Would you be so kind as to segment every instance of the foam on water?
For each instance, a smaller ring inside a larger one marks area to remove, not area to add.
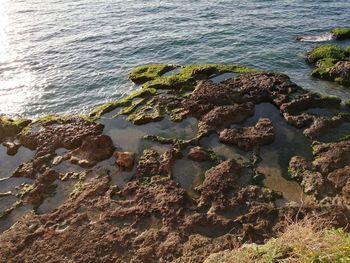
[[[313,36],[303,36],[297,37],[297,40],[303,42],[324,42],[333,40],[334,37],[333,36],[331,33],[325,33],[325,34]]]

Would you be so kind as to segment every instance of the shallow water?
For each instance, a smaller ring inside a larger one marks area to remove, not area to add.
[[[161,62],[176,64],[201,63],[237,63],[242,65],[287,73],[295,81],[303,87],[327,94],[339,95],[345,98],[350,98],[350,92],[336,84],[312,79],[309,75],[310,67],[304,63],[304,53],[317,43],[295,41],[296,36],[312,36],[311,40],[318,40],[331,28],[337,26],[350,26],[350,2],[346,0],[334,1],[323,0],[317,1],[258,1],[231,1],[227,0],[213,1],[161,1],[107,0],[103,1],[81,0],[35,0],[31,1],[11,0],[0,0],[0,114],[34,116],[49,113],[70,113],[85,112],[97,105],[111,99],[116,99],[136,88],[128,82],[126,75],[129,70],[140,64]]]
[[[0,173],[0,179],[9,178],[12,174],[21,163],[31,160],[34,156],[34,152],[28,149],[29,148],[21,147],[19,148],[17,153],[14,158],[14,156],[10,156],[8,155],[6,150],[8,149],[2,145],[0,145],[0,162],[1,166]]]

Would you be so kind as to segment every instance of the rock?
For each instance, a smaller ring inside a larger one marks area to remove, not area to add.
[[[306,129],[304,130],[303,134],[313,140],[320,138],[320,137],[336,127],[341,125],[343,122],[340,118],[336,117],[330,118],[319,116],[314,116],[313,119],[312,125]]]
[[[218,71],[216,69],[215,67],[206,67],[204,68],[198,68],[193,70],[192,73],[196,79],[206,79]]]
[[[334,28],[331,30],[331,34],[335,37],[334,38],[338,40],[342,40],[349,39],[350,37],[350,28]]]
[[[343,85],[350,85],[350,61],[339,61],[332,67],[328,71],[331,77],[337,82],[338,82]]]
[[[3,146],[5,146],[7,149],[7,154],[11,156],[16,155],[18,151],[18,150],[21,146],[22,145],[9,141],[5,142],[4,141]]]
[[[17,169],[16,169],[12,175],[14,177],[24,177],[34,179],[42,173],[44,173],[49,167],[50,163],[53,159],[54,158],[54,154],[47,154],[42,156],[41,156],[27,162],[21,163]]]
[[[201,147],[197,146],[198,147],[193,147],[190,149],[188,155],[187,153],[187,158],[194,161],[209,161],[211,158],[209,154],[206,150]]]
[[[225,205],[225,196],[233,187],[237,186],[240,173],[242,168],[235,160],[231,159],[223,162],[220,164],[210,169],[206,173],[205,180],[197,189],[200,193],[199,207],[204,206],[212,205],[223,208]]]
[[[81,146],[70,153],[70,161],[73,163],[78,164],[83,167],[92,167],[97,163],[101,161],[105,160],[111,157],[115,149],[113,142],[109,136],[105,135],[99,135],[97,136],[93,136],[85,137],[83,141]]]
[[[170,176],[171,172],[172,164],[175,160],[181,153],[174,149],[168,151],[161,155],[156,151],[152,149],[145,149],[138,163],[136,170],[135,176],[136,178],[147,177],[151,177],[157,175]]]
[[[134,154],[130,152],[116,152],[115,155],[116,163],[118,167],[122,170],[130,170],[133,168],[134,162]]]
[[[219,140],[222,142],[236,145],[243,150],[248,151],[260,146],[272,143],[275,137],[274,130],[272,123],[269,119],[260,119],[255,126],[251,127],[225,129],[219,133]]]
[[[350,166],[348,165],[346,166],[338,169],[329,173],[327,177],[328,180],[334,184],[336,188],[341,189],[346,186],[347,182],[350,181]]]
[[[24,146],[32,150],[36,150],[36,156],[38,157],[46,154],[53,153],[60,148],[65,148],[70,150],[78,148],[82,143],[85,138],[89,136],[101,135],[104,127],[104,125],[92,122],[79,118],[71,118],[63,121],[63,123],[52,123],[46,126],[42,129],[37,132],[30,132],[20,135],[20,143]]]
[[[0,235],[0,258],[5,262],[64,262],[68,256],[78,263],[93,262],[98,258],[102,262],[192,262],[197,263],[202,262],[211,253],[238,246],[246,242],[261,242],[276,235],[281,229],[287,226],[290,218],[301,219],[308,215],[320,214],[335,227],[346,226],[350,219],[348,211],[339,206],[313,208],[305,207],[278,207],[274,205],[272,193],[253,185],[243,185],[239,180],[240,167],[234,160],[228,160],[210,170],[200,190],[201,202],[219,208],[223,204],[229,204],[233,219],[218,216],[213,208],[208,212],[202,207],[198,208],[195,203],[188,198],[186,191],[169,177],[153,176],[149,181],[137,180],[129,181],[121,190],[111,184],[108,176],[94,176],[82,186],[78,194],[70,198],[50,213],[39,215],[32,213],[20,218],[16,224]],[[40,178],[41,185],[48,185],[58,175],[51,171],[47,176]],[[42,191],[34,191],[28,201],[40,200]]]
[[[200,127],[200,132],[206,133],[213,130],[217,130],[223,127],[229,126],[230,124],[242,122],[250,116],[254,114],[254,104],[250,103],[245,104],[238,104],[227,106],[220,106],[216,107],[210,111],[202,117],[199,125]]]
[[[347,194],[347,188],[349,180],[350,154],[350,141],[340,141],[342,142],[328,143],[321,143],[313,145],[313,150],[314,160],[309,161],[302,157],[293,157],[289,164],[289,171],[292,177],[297,178],[301,183],[305,192],[312,194],[320,200],[324,199],[328,202],[336,199],[342,199],[339,201],[345,205],[350,206],[350,200]]]

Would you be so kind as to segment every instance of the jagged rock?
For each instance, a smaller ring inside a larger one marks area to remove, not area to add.
[[[274,130],[272,123],[269,119],[260,119],[255,126],[251,127],[225,129],[219,133],[219,139],[221,142],[233,144],[244,150],[248,151],[260,146],[272,143],[274,139],[275,135]]]
[[[38,157],[46,154],[53,153],[60,148],[64,148],[72,150],[78,148],[82,143],[85,138],[89,136],[96,136],[102,134],[104,126],[100,124],[92,122],[79,118],[70,118],[59,124],[55,123],[51,124],[36,132],[30,132],[20,135],[20,141],[22,145],[32,150],[36,150],[36,156]]]
[[[335,81],[342,83],[340,84],[350,85],[350,61],[339,61],[332,67],[328,71],[331,77],[335,79]]]
[[[332,200],[335,195],[340,198],[345,205],[350,206],[350,200],[347,192],[348,182],[350,179],[349,175],[350,157],[350,141],[340,141],[342,142],[328,143],[322,143],[313,145],[314,160],[309,161],[302,157],[293,157],[290,162],[289,167],[289,171],[292,176],[300,180],[305,192],[314,194],[317,198],[322,199],[327,197],[328,200]]]

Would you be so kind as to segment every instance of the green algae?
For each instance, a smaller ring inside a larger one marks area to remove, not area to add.
[[[350,100],[346,100],[344,103],[344,105],[350,108]]]
[[[109,102],[108,102],[97,107],[89,114],[89,116],[95,118],[99,118],[104,114],[110,112],[119,107],[124,107],[132,105],[134,99],[137,98],[146,98],[157,94],[157,92],[155,89],[147,88],[146,89],[142,89],[134,92],[128,96],[125,97],[115,101]]]
[[[322,45],[315,48],[307,54],[306,60],[311,63],[315,64],[316,68],[312,72],[311,76],[325,80],[337,82],[341,85],[346,86],[350,85],[350,82],[347,77],[342,76],[338,76],[332,72],[331,74],[333,68],[338,62],[343,61],[350,61],[350,47],[343,49],[336,45]]]
[[[323,59],[327,59],[342,60],[346,58],[344,51],[339,47],[336,45],[323,45],[316,47],[307,54],[307,61],[311,63],[315,63],[320,60]]]
[[[165,73],[178,67],[176,65],[162,64],[149,64],[147,65],[138,66],[128,73],[128,78],[132,81],[137,84],[142,84],[148,81],[153,80],[160,77]]]
[[[129,115],[127,119],[131,122],[136,125],[140,125],[149,123],[150,122],[154,122],[162,120],[164,116],[163,117],[164,113],[159,106],[153,107],[150,105],[145,105],[138,111]]]
[[[116,117],[120,115],[128,115],[132,113],[137,107],[143,104],[147,100],[144,98],[142,98],[134,102],[129,106],[127,106],[121,109],[119,113],[112,117]]]
[[[198,65],[195,64],[182,67],[180,71],[173,75],[162,77],[157,78],[153,80],[146,82],[143,86],[143,88],[168,89],[179,89],[181,88],[183,92],[187,90],[192,90],[195,85],[195,81],[199,79],[208,78],[214,77],[221,74],[230,72],[239,73],[257,72],[256,70],[250,69],[246,67],[242,67],[237,65],[213,64],[200,64]]]
[[[2,116],[0,118],[0,142],[1,142],[7,138],[11,138],[15,137],[27,127],[32,121],[27,119],[13,119]]]
[[[349,39],[350,37],[350,28],[335,28],[331,30],[332,35],[338,40],[342,40]]]

